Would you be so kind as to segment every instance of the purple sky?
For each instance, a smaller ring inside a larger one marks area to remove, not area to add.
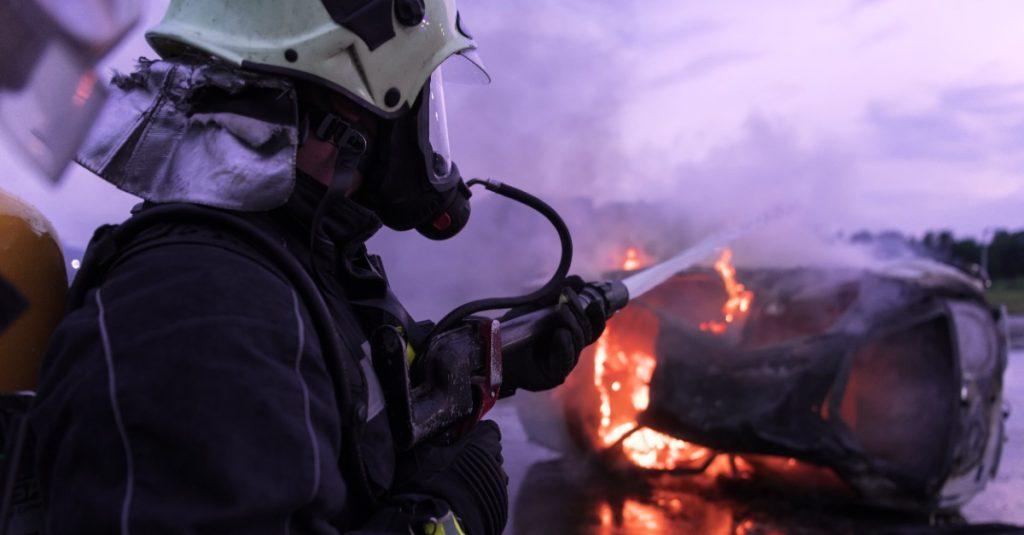
[[[977,235],[990,226],[1024,227],[1024,66],[1018,58],[1023,47],[1019,1],[860,0],[763,2],[731,0],[714,2],[574,0],[464,0],[460,6],[495,81],[489,86],[454,88],[449,97],[456,156],[465,174],[502,178],[552,197],[584,196],[596,201],[647,200],[665,204],[709,228],[783,201],[804,206],[802,221],[820,231],[893,228],[914,232],[940,227]],[[37,204],[54,220],[65,242],[82,245],[98,223],[122,219],[134,201],[78,168],[70,172],[65,183],[55,190],[34,179],[4,148],[0,151],[6,170],[5,187]],[[139,32],[110,58],[108,68],[129,69],[135,56],[151,55]],[[147,19],[158,20],[165,0],[152,0]]]

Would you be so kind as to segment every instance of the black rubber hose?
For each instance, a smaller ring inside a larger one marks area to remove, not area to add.
[[[334,320],[313,279],[289,251],[248,222],[238,217],[215,209],[180,203],[172,203],[146,209],[117,228],[113,237],[118,250],[142,232],[160,223],[213,225],[235,232],[247,244],[255,248],[274,264],[294,287],[310,315],[319,338],[328,374],[337,397],[337,402],[345,430],[342,434],[343,445],[342,449],[349,473],[357,477],[357,488],[369,505],[376,502],[366,473],[358,438],[361,432],[361,416],[355,406],[356,401],[346,378],[352,375],[361,377],[360,371],[352,365],[347,368],[341,340],[334,328]],[[103,274],[109,266],[97,266],[87,263],[81,274],[87,287],[95,287],[102,283]]]
[[[470,315],[485,311],[507,309],[532,304],[550,304],[561,291],[573,259],[573,244],[569,229],[559,214],[549,205],[540,199],[522,190],[494,180],[485,180],[476,179],[468,181],[467,186],[483,185],[490,191],[530,207],[543,215],[556,228],[561,244],[561,255],[560,262],[553,276],[539,289],[528,294],[516,297],[489,298],[468,302],[451,311],[438,322],[427,339],[437,334],[451,329]]]

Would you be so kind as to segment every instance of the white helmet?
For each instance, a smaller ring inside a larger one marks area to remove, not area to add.
[[[381,116],[394,117],[413,107],[427,81],[439,66],[453,56],[467,59],[487,76],[475,53],[476,45],[464,27],[453,0],[172,0],[162,22],[146,34],[149,43],[163,57],[175,56],[189,49],[201,51],[247,69],[269,71],[317,82],[346,95]]]
[[[314,82],[342,94],[383,118],[392,119],[383,144],[386,164],[378,166],[379,175],[361,192],[365,204],[375,210],[386,225],[399,231],[415,228],[432,239],[447,239],[461,230],[469,216],[469,193],[451,156],[442,78],[454,74],[486,82],[490,80],[476,53],[476,44],[465,27],[453,0],[172,0],[163,21],[146,34],[151,45],[164,59],[199,51],[247,70],[263,71]]]

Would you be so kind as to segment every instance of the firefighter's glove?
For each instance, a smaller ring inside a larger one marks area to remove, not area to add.
[[[400,456],[394,487],[397,494],[428,496],[435,497],[447,503],[458,518],[462,528],[469,535],[500,535],[505,528],[508,514],[508,478],[503,469],[500,428],[492,421],[483,421],[452,446],[441,446],[425,443]]]
[[[508,395],[518,388],[534,391],[541,391],[554,388],[562,384],[575,367],[583,349],[596,341],[604,331],[608,315],[599,299],[595,300],[584,307],[579,296],[586,288],[586,284],[579,276],[569,276],[556,305],[556,318],[547,332],[539,336],[537,342],[526,348],[519,355],[504,355],[503,394]],[[518,315],[520,311],[512,311],[506,318]]]

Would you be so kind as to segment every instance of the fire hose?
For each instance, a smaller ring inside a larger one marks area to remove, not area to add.
[[[489,190],[530,207],[544,215],[556,229],[562,244],[561,260],[552,278],[537,291],[518,297],[492,298],[470,302],[453,310],[436,325],[422,347],[410,348],[403,333],[393,327],[382,327],[369,336],[374,364],[387,398],[393,430],[399,446],[407,448],[427,439],[452,440],[465,433],[493,407],[502,385],[502,354],[535,342],[538,336],[547,332],[557,312],[554,304],[503,322],[471,315],[538,303],[556,303],[572,261],[573,247],[568,227],[554,209],[536,197],[514,187],[495,181],[471,180],[469,186],[482,185]],[[242,219],[224,212],[192,205],[170,204],[146,210],[118,229],[108,246],[118,249],[114,242],[125,244],[145,229],[164,222],[212,224],[235,232],[274,262],[294,285],[312,311],[317,332],[322,338],[330,373],[341,402],[345,422],[354,426],[356,417],[345,412],[355,406],[347,381],[356,373],[341,355],[343,342],[334,333],[329,316],[313,281],[290,254]],[[609,318],[632,300],[764,222],[762,218],[731,232],[714,235],[669,260],[620,281],[590,282],[578,295],[584,308],[597,300]],[[99,284],[108,262],[88,262],[89,267],[78,274],[84,289]],[[410,365],[408,357],[411,352],[420,356]]]
[[[409,448],[425,440],[452,441],[471,429],[496,404],[502,385],[503,354],[512,354],[549,332],[558,315],[556,305],[550,305],[505,321],[471,316],[478,313],[541,303],[554,303],[563,287],[572,259],[573,249],[571,236],[565,223],[554,209],[533,195],[498,181],[470,180],[469,186],[481,185],[493,192],[532,208],[549,220],[560,237],[562,254],[558,267],[547,283],[537,290],[524,296],[483,299],[464,304],[446,315],[432,330],[423,347],[411,349],[399,329],[388,327],[380,329],[371,336],[371,348],[377,372],[388,399],[393,432],[400,448]],[[668,260],[624,279],[588,283],[578,295],[583,310],[597,301],[608,319],[631,301],[656,287],[677,273],[696,264],[717,250],[770,220],[785,214],[787,210],[775,210],[734,229],[712,235]],[[419,357],[409,365],[410,350]]]

